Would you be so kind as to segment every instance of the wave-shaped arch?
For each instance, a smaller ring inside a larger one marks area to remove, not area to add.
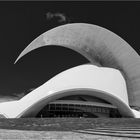
[[[110,31],[104,28],[95,25],[82,23],[71,23],[73,24],[68,24],[57,27],[46,32],[41,35],[29,44],[16,60],[16,62],[23,56],[31,51],[40,47],[51,45],[56,45],[66,47],[74,50],[78,52],[88,59],[92,64],[96,64],[102,67],[109,67],[117,69],[122,73],[126,81],[128,94],[129,101],[129,105],[132,106],[136,106],[140,107],[140,70],[140,58],[139,56],[133,48],[125,41],[117,35]]]

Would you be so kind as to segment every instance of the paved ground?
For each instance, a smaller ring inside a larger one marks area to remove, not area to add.
[[[24,130],[28,130],[47,131],[66,131],[77,130],[81,129],[82,130],[86,129],[105,128],[123,128],[121,127],[128,128],[135,128],[140,129],[140,119],[122,118],[110,118],[106,119],[100,118],[41,118],[22,118],[18,119],[0,119],[0,129],[11,129]]]
[[[37,118],[24,118],[26,119],[20,118],[22,119],[0,119],[0,139],[6,139],[13,140],[17,139],[23,140],[21,139],[28,140],[26,139],[33,140],[38,140],[42,139],[51,140],[120,140],[124,139],[125,140],[140,139],[140,119],[121,118],[115,119],[105,119],[97,118],[99,119],[89,118],[41,118],[43,119]]]
[[[41,139],[46,140],[123,140],[121,139],[126,140],[132,140],[132,138],[128,138],[116,137],[107,136],[97,135],[86,134],[78,133],[67,131],[61,131],[63,132],[59,131],[30,131],[16,130],[12,130],[0,129],[0,139],[3,140],[1,139],[12,140],[43,140]],[[136,140],[135,138],[134,140]]]

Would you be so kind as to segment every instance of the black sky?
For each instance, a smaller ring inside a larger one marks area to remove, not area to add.
[[[41,2],[0,2],[0,95],[11,95],[16,93],[20,93],[27,90],[31,88],[35,88],[39,86],[58,73],[71,67],[85,63],[89,62],[79,54],[71,50],[64,48],[53,46],[54,47],[41,48],[34,51],[25,56],[15,65],[14,62],[23,49],[33,40],[38,36],[48,30],[61,24],[55,20],[46,20],[46,12],[59,13],[63,13],[69,18],[71,22],[82,22],[94,24],[104,27],[112,31],[120,36],[125,40],[140,54],[139,45],[140,47],[140,2],[83,2],[71,2],[73,1],[66,2],[46,2]]]

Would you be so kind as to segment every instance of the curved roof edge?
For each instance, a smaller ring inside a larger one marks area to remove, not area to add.
[[[81,95],[85,95],[94,96],[105,100],[109,102],[113,105],[117,107],[119,111],[122,115],[124,117],[134,117],[135,119],[135,115],[134,113],[128,105],[117,97],[109,93],[102,91],[101,91],[94,89],[88,89],[82,88],[84,89],[80,88],[82,89],[71,89],[63,91],[56,92],[52,94],[48,97],[44,97],[44,98],[35,103],[31,106],[27,108],[22,113],[17,116],[18,118],[23,117],[27,117],[31,116],[32,117],[36,116],[39,111],[47,104],[45,103],[48,103],[52,101],[60,98],[63,97],[71,95],[76,95],[80,94]]]
[[[135,115],[129,106],[125,80],[124,79],[121,73],[117,70],[116,69],[99,67],[93,65],[87,64],[88,65],[83,65],[72,68],[65,71],[57,75],[41,86],[31,92],[18,101],[6,103],[1,103],[0,106],[0,112],[5,114],[10,118],[15,118],[22,117],[30,115],[35,114],[48,103],[53,100],[58,99],[58,98],[74,94],[81,94],[95,96],[105,100],[109,102],[118,107],[119,111],[124,115],[122,116],[135,117]]]

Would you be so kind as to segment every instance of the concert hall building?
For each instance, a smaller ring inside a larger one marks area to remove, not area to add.
[[[130,45],[121,38],[112,32],[108,30],[98,26],[90,24],[80,23],[73,23],[60,26],[46,32],[41,35],[29,44],[17,59],[15,63],[23,56],[31,51],[40,47],[51,47],[51,45],[55,45],[59,47],[65,47],[73,50],[79,53],[89,60],[90,63],[77,66],[66,70],[58,74],[43,84],[26,95],[18,101],[12,101],[0,103],[0,116],[6,118],[49,117],[85,117],[94,118],[123,117],[140,118],[140,112],[135,109],[140,107],[140,58],[139,56]]]

